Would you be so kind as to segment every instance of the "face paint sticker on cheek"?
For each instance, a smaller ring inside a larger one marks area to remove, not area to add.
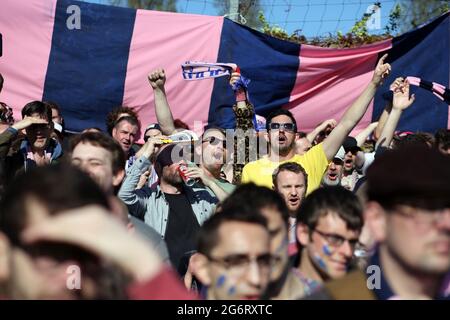
[[[325,271],[327,271],[327,267],[325,262],[317,253],[316,255],[315,253],[314,258],[318,264],[320,268],[321,268]]]
[[[225,283],[226,279],[226,276],[224,275],[220,275],[222,276],[219,276],[218,280],[217,278],[216,287],[218,288],[222,287]]]
[[[322,249],[323,253],[327,256],[331,256],[332,252],[330,248],[326,243],[325,245],[323,245]]]
[[[236,292],[236,288],[237,287],[233,286],[229,288],[228,291],[228,295],[231,296],[235,294]]]

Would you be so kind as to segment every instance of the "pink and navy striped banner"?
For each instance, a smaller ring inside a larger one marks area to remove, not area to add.
[[[357,131],[379,116],[384,107],[382,94],[397,76],[415,76],[449,86],[449,15],[445,14],[427,25],[394,39],[354,49],[328,49],[296,44],[276,39],[221,17],[171,13],[121,8],[66,0],[1,0],[0,5],[0,31],[3,35],[3,55],[0,59],[0,71],[5,79],[4,89],[0,96],[0,100],[13,106],[17,119],[24,104],[32,100],[51,100],[61,105],[67,129],[77,131],[94,126],[105,128],[105,115],[115,106],[126,105],[136,109],[144,125],[156,121],[152,91],[147,80],[147,74],[154,69],[161,67],[165,69],[168,78],[166,90],[175,118],[179,118],[191,125],[197,120],[229,128],[234,126],[234,118],[231,106],[234,101],[226,77],[199,81],[184,81],[180,66],[187,61],[235,63],[241,68],[243,75],[251,80],[249,87],[250,97],[258,113],[263,116],[278,108],[289,108],[297,118],[300,130],[308,131],[327,118],[339,119],[369,82],[378,57],[386,51],[394,70],[375,98]],[[441,127],[449,127],[449,107],[430,92],[414,87],[416,98],[415,105],[406,111],[400,122],[399,129],[411,131],[419,130],[432,132]],[[80,29],[69,29],[66,22],[73,13],[68,9],[72,4],[80,8]]]

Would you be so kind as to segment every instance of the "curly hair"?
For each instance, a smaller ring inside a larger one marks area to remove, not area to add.
[[[141,127],[141,123],[139,119],[138,115],[134,110],[129,107],[123,106],[118,106],[108,113],[106,119],[106,123],[107,131],[109,135],[112,135],[112,131],[120,117],[118,117],[122,114],[127,114],[127,116],[134,118],[138,122],[139,126],[139,128]]]

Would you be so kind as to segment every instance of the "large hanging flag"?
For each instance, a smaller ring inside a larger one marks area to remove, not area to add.
[[[3,55],[0,59],[0,71],[5,79],[4,90],[0,95],[0,99],[13,107],[16,118],[20,118],[20,109],[30,100],[48,100],[56,102],[61,106],[67,129],[75,132],[91,126],[105,128],[105,116],[114,106],[125,105],[136,109],[145,125],[156,121],[152,90],[147,80],[147,74],[157,68],[164,68],[167,76],[166,91],[175,118],[179,118],[192,126],[196,120],[232,129],[234,125],[234,116],[231,108],[234,98],[226,77],[213,77],[199,81],[185,81],[180,67],[188,61],[204,61],[214,63],[233,63],[239,66],[243,75],[250,80],[249,86],[250,96],[258,114],[264,116],[274,109],[288,107],[296,116],[300,130],[309,131],[325,119],[334,118],[338,120],[369,82],[378,58],[387,51],[394,71],[377,94],[367,113],[356,129],[361,129],[380,115],[384,107],[383,95],[396,76],[410,76],[449,86],[449,13],[445,14],[428,24],[394,39],[352,49],[330,49],[292,43],[274,38],[221,17],[138,10],[66,0],[1,0],[0,5],[0,31],[3,35]],[[403,114],[399,126],[400,130],[433,132],[438,128],[449,127],[449,106],[429,91],[415,86],[416,103]]]

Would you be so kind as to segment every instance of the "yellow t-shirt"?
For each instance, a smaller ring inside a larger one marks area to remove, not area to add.
[[[267,157],[251,162],[244,166],[242,174],[242,178],[241,182],[244,183],[252,182],[260,186],[264,186],[269,188],[273,188],[272,175],[276,168],[283,163],[288,162],[295,162],[301,165],[305,170],[308,175],[308,185],[307,194],[309,194],[320,186],[322,177],[328,165],[328,161],[323,149],[322,143],[311,148],[305,155],[296,155],[290,159],[282,162],[271,162]]]

